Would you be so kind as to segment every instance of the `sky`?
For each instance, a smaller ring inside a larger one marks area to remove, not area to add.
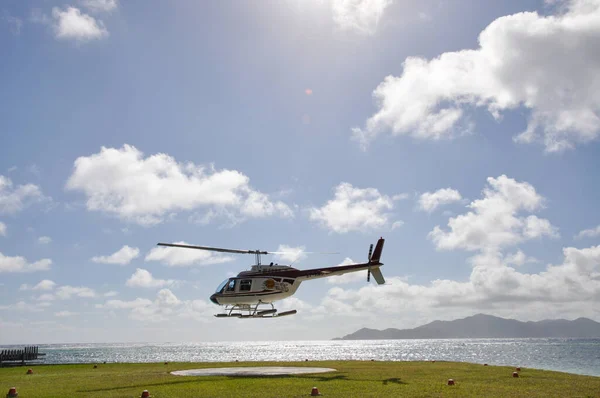
[[[3,0],[0,9],[0,344],[103,342],[178,342],[274,340],[326,340],[363,328],[411,328],[437,319],[449,320],[481,313],[522,320],[588,317],[600,322],[600,185],[600,0],[520,0],[498,2],[429,0],[270,0],[258,2],[167,2],[132,0]],[[385,286],[366,281],[366,272],[304,282],[294,296],[276,304],[278,310],[297,309],[297,315],[269,320],[215,319],[220,308],[207,300],[221,281],[251,267],[254,256],[157,247],[157,242],[181,242],[206,246],[291,252],[262,259],[305,269],[366,261],[369,246],[381,236],[386,239],[382,257]]]

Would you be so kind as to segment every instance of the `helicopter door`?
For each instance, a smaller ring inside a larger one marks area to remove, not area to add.
[[[234,293],[235,291],[237,279],[230,279],[225,289],[225,293],[230,293],[228,292]]]

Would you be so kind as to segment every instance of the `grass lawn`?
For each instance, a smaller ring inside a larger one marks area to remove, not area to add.
[[[312,361],[306,362],[173,363],[129,364],[98,364],[95,370],[92,364],[80,365],[50,365],[32,366],[34,374],[26,375],[27,367],[0,368],[0,396],[4,398],[10,387],[16,386],[19,398],[36,397],[140,397],[143,390],[147,389],[153,398],[198,397],[310,397],[311,388],[316,386],[323,397],[561,397],[600,397],[600,377],[594,377],[522,368],[517,379],[511,376],[515,368],[451,362],[382,362],[360,361]],[[337,372],[291,376],[250,377],[202,376],[195,377],[170,375],[169,371],[214,367],[230,367],[234,366],[302,366],[335,368]],[[446,385],[449,378],[455,379],[455,386]]]

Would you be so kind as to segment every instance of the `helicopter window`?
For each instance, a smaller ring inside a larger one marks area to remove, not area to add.
[[[251,290],[252,280],[250,279],[248,280],[241,280],[240,283],[240,291],[249,291]]]
[[[228,292],[233,291],[235,291],[236,279],[230,279],[225,290]]]
[[[226,279],[220,284],[219,285],[216,290],[216,293],[221,293],[224,288],[228,282],[230,280]]]
[[[284,279],[283,282],[288,283],[292,285],[293,285],[294,281],[293,279]]]

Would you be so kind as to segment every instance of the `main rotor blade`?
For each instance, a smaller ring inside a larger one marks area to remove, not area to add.
[[[196,249],[207,250],[211,251],[232,253],[245,254],[310,254],[340,254],[337,252],[309,252],[303,251],[299,252],[293,251],[272,251],[250,250],[245,250],[231,249],[201,246],[180,244],[164,243],[158,243],[158,245],[163,246],[175,247]]]
[[[266,251],[254,250],[244,250],[230,249],[211,247],[200,246],[190,245],[177,244],[163,243],[159,243],[156,245],[162,246],[175,247],[186,248],[206,250],[220,252],[234,253],[245,254],[270,254]]]
[[[268,254],[341,254],[338,252],[316,252],[302,251],[298,252],[294,251],[269,251]]]

